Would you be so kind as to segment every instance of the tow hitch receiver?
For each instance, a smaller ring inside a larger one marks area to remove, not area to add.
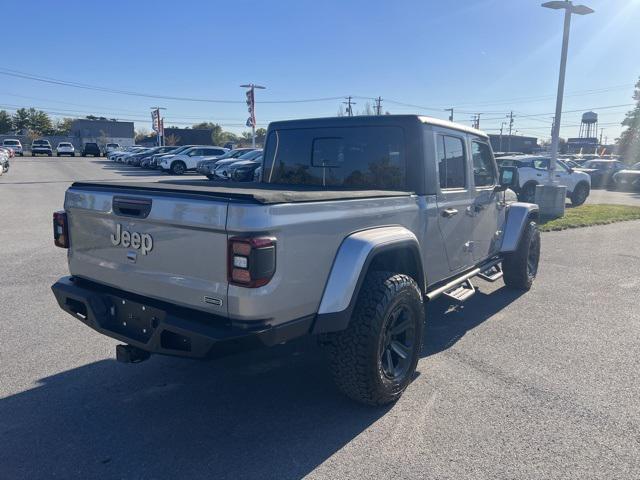
[[[150,358],[151,353],[141,349],[130,345],[116,345],[116,361],[124,363],[139,363],[146,360]]]

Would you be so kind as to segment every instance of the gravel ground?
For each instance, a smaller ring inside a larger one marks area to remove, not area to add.
[[[0,477],[4,478],[122,478],[129,479],[184,478],[325,478],[508,479],[555,478],[640,478],[640,309],[637,294],[640,288],[640,221],[544,234],[541,270],[533,289],[524,296],[504,289],[501,280],[493,284],[478,281],[480,292],[460,307],[439,300],[429,305],[424,349],[415,380],[397,405],[376,410],[353,404],[335,391],[318,348],[310,339],[205,363],[157,356],[139,365],[123,365],[113,361],[116,342],[89,329],[59,309],[48,287],[66,272],[65,252],[52,246],[51,211],[61,208],[64,191],[72,179],[157,179],[155,174],[108,163],[103,159],[26,158],[14,160],[10,173],[0,178],[1,259],[0,266]]]

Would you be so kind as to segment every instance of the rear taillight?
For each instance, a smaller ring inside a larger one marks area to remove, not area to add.
[[[68,231],[67,216],[64,211],[58,211],[53,213],[53,225],[54,241],[55,245],[61,248],[69,248],[69,240]]]
[[[274,275],[276,266],[276,239],[272,237],[231,237],[228,242],[228,281],[232,284],[249,288],[256,288],[266,285]]]

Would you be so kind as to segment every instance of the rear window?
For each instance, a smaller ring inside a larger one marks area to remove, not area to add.
[[[20,144],[18,141],[14,140],[6,140],[2,143],[4,143],[4,145],[16,146]]]
[[[406,163],[403,130],[398,127],[379,127],[352,127],[274,130],[270,132],[264,154],[264,170],[263,181],[267,183],[372,189],[401,190],[406,189]]]

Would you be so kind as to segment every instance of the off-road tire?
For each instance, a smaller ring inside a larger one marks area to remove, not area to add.
[[[425,313],[421,292],[415,280],[407,275],[388,272],[369,272],[363,284],[347,330],[323,335],[322,342],[328,354],[331,373],[338,387],[344,394],[361,403],[372,405],[384,405],[398,400],[413,378],[421,349]],[[405,360],[396,355],[399,367],[404,361],[400,376],[393,378],[385,373],[382,357],[392,347],[384,347],[392,333],[390,327],[399,321],[402,325],[406,322],[413,330],[407,342],[410,346]],[[403,311],[403,317],[391,315],[398,311]],[[404,312],[411,312],[407,316]]]
[[[510,288],[526,291],[530,289],[537,274],[540,254],[540,246],[541,238],[536,222],[530,221],[525,227],[521,237],[517,248],[514,252],[506,254],[502,263],[503,277],[505,285]]]
[[[589,186],[585,183],[579,183],[574,189],[570,196],[571,202],[573,206],[580,206],[585,202],[589,195],[590,191]]]
[[[186,165],[181,161],[177,161],[173,163],[172,163],[170,168],[170,172],[174,175],[181,175],[185,173],[186,169]]]

